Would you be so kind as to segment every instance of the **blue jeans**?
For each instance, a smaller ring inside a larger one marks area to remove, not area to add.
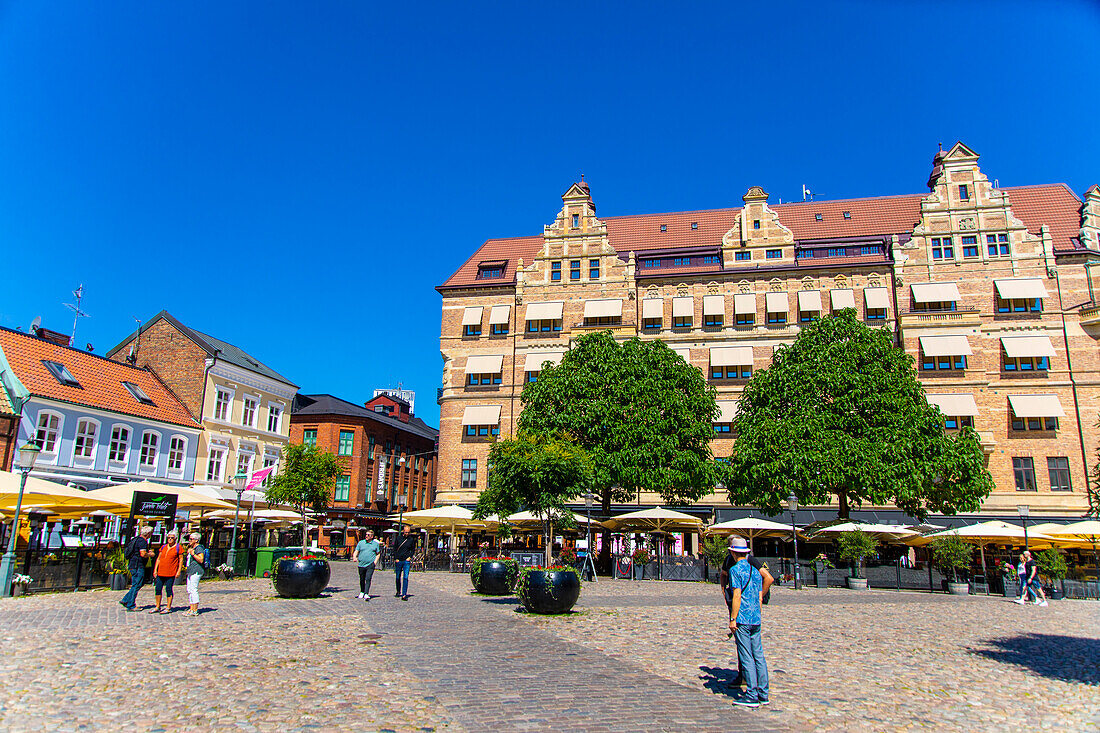
[[[135,607],[136,597],[138,592],[144,583],[144,573],[145,569],[143,565],[136,565],[129,568],[132,578],[132,584],[130,589],[124,596],[121,601],[122,605],[128,608]]]
[[[397,594],[403,596],[408,595],[408,586],[409,574],[411,567],[411,560],[399,560],[395,561],[396,589]]]
[[[761,625],[743,625],[739,624],[736,628],[735,635],[739,663],[746,687],[745,697],[751,701],[764,701],[769,699],[769,681],[767,668],[762,647]]]

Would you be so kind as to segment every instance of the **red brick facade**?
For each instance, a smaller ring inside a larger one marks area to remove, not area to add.
[[[116,361],[125,362],[130,353],[130,345],[134,343],[135,364],[144,367],[149,366],[196,417],[202,415],[205,375],[206,351],[164,319],[160,319],[142,332],[135,343],[132,335],[107,355]]]

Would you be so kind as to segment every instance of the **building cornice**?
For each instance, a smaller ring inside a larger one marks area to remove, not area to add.
[[[209,374],[218,377],[275,395],[288,401],[292,400],[298,390],[281,382],[274,380],[216,358],[209,370]]]

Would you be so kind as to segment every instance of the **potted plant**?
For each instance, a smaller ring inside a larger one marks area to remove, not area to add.
[[[570,611],[579,598],[581,587],[579,574],[574,567],[555,566],[551,567],[523,568],[516,583],[516,594],[526,610],[531,613],[546,614],[556,614]]]
[[[998,564],[999,569],[1002,577],[1003,593],[1004,597],[1016,597],[1018,593],[1018,587],[1019,586],[1017,567],[1010,562],[1005,561]]]
[[[969,585],[965,582],[958,582],[958,571],[969,568],[973,557],[973,546],[958,536],[949,535],[937,538],[932,542],[931,547],[933,562],[944,572],[950,571],[951,579],[947,584],[948,592],[954,595],[969,595]]]
[[[700,553],[705,559],[707,564],[707,580],[717,579],[718,575],[715,571],[720,569],[727,555],[727,542],[726,538],[720,535],[708,535],[702,539]]]
[[[512,593],[512,589],[519,574],[519,563],[512,557],[483,557],[475,560],[471,566],[470,575],[475,591],[487,595],[508,595]]]
[[[108,551],[105,561],[106,568],[108,573],[109,586],[111,590],[125,590],[130,584],[131,580],[128,569],[128,564],[121,548],[117,547],[112,550]]]
[[[821,588],[828,588],[828,569],[836,568],[824,552],[822,552],[816,557],[814,562],[816,587]]]
[[[837,540],[839,558],[852,563],[852,574],[847,579],[848,587],[852,589],[867,589],[868,585],[867,579],[862,576],[862,564],[865,559],[875,554],[878,546],[877,540],[871,535],[859,530],[841,533]]]
[[[1035,560],[1038,566],[1038,574],[1048,581],[1044,586],[1044,591],[1048,599],[1060,600],[1063,595],[1060,581],[1065,579],[1068,569],[1064,555],[1060,551],[1053,549],[1047,549],[1035,553]]]
[[[280,596],[290,598],[317,598],[327,586],[332,573],[328,561],[324,557],[308,554],[279,558],[272,570],[273,585]]]
[[[235,572],[233,567],[227,563],[224,563],[216,567],[215,570],[217,572],[219,580],[231,580],[235,577]]]
[[[633,575],[635,580],[644,579],[645,567],[651,560],[650,552],[643,546],[638,546],[633,552],[631,556],[633,567]]]
[[[563,548],[559,555],[559,563],[562,565],[575,567],[577,563],[577,553],[572,547],[564,547]]]
[[[26,591],[27,585],[34,582],[34,579],[27,575],[23,574],[15,574],[12,580],[11,597],[17,597],[23,595]]]

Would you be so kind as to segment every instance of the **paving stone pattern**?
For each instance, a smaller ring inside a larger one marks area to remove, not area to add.
[[[1008,727],[1081,731],[1100,728],[1100,603],[1056,601],[1048,608],[1020,607],[1004,600],[886,592],[777,590],[765,614],[765,648],[772,674],[772,705],[755,711],[733,708],[728,682],[737,664],[734,646],[726,640],[720,594],[714,586],[692,583],[614,581],[586,584],[576,614],[543,618],[516,612],[516,600],[473,596],[466,575],[414,573],[408,603],[392,597],[390,573],[377,574],[371,603],[355,599],[356,570],[347,563],[334,563],[333,583],[320,600],[274,599],[268,580],[202,583],[202,617],[124,612],[117,602],[122,592],[65,593],[0,600],[0,730],[240,731],[405,730],[749,731],[780,730],[1003,730]],[[152,603],[151,588],[139,594],[139,605]]]

